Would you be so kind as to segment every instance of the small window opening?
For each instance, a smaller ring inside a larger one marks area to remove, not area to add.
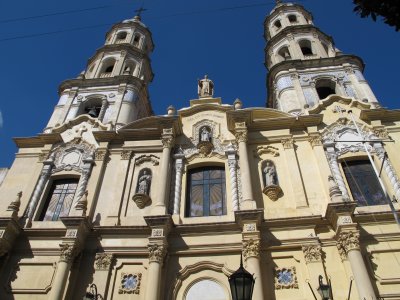
[[[135,34],[134,38],[133,43],[135,46],[139,46],[140,36],[139,34]]]
[[[292,23],[296,23],[297,22],[297,18],[296,15],[289,15],[288,18],[289,22]]]
[[[117,35],[117,40],[125,40],[127,36],[127,32],[123,31],[124,32],[119,32]]]
[[[316,90],[318,94],[320,100],[324,99],[330,95],[335,94],[336,94],[336,84],[334,81],[326,79],[321,79],[316,82]]]
[[[274,23],[274,26],[279,29],[282,27],[280,20],[276,20]]]
[[[309,40],[301,40],[299,43],[301,50],[304,56],[305,55],[313,55],[311,43]]]
[[[87,114],[92,117],[95,118],[97,118],[99,115],[101,110],[101,106],[87,106],[89,107],[85,107],[84,112],[85,110],[85,114]]]
[[[291,58],[290,51],[289,53],[288,47],[282,47],[278,52],[279,56],[284,60],[290,60]]]
[[[115,65],[110,65],[112,66],[108,66],[105,70],[104,72],[107,73],[112,73],[114,66]]]

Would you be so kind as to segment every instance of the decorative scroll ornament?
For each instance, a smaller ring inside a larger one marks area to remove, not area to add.
[[[279,149],[272,146],[258,146],[256,150],[254,152],[254,157],[259,157],[264,154],[270,154],[275,157],[279,156]]]
[[[281,142],[285,150],[286,149],[293,149],[294,147],[294,140],[292,138],[288,138],[286,139],[282,139]]]
[[[121,159],[124,160],[128,160],[130,159],[132,155],[132,151],[128,150],[122,150],[121,153]]]
[[[296,273],[296,269],[293,265],[293,267],[287,268],[275,268],[275,289],[298,289],[299,287]]]
[[[359,237],[360,235],[358,231],[343,231],[345,232],[340,232],[337,238],[337,248],[342,259],[346,258],[349,251],[354,250],[359,250],[360,248],[359,241]]]
[[[104,253],[97,253],[95,259],[95,269],[98,270],[109,270],[110,267],[114,260],[114,258],[112,254]]]
[[[308,139],[308,140],[310,143],[313,149],[316,146],[321,146],[322,144],[322,140],[319,134],[317,135],[310,135]]]
[[[97,150],[95,153],[95,160],[98,161],[103,161],[107,154],[107,150]]]
[[[130,273],[122,272],[121,275],[121,281],[118,292],[120,294],[140,294],[140,287],[142,275],[142,273]]]
[[[320,245],[318,244],[314,244],[316,245],[304,245],[303,244],[302,249],[305,259],[306,263],[317,262],[321,261],[322,259],[322,249]]]
[[[151,154],[146,154],[138,156],[135,162],[136,165],[140,165],[144,163],[145,162],[149,162],[154,166],[159,165],[160,156],[159,158],[158,156]]]
[[[373,134],[378,137],[381,138],[386,139],[384,138],[389,138],[389,135],[386,129],[384,128],[373,128]]]
[[[163,148],[166,148],[171,149],[173,147],[174,143],[174,138],[171,134],[171,136],[163,136],[162,139]]]
[[[251,239],[243,241],[243,255],[245,259],[245,260],[250,257],[259,257],[260,253],[260,240],[256,240]]]
[[[149,261],[151,262],[155,262],[162,263],[164,258],[166,254],[166,246],[164,245],[154,244],[150,244],[148,245],[149,257]]]
[[[238,143],[242,143],[241,142],[247,143],[248,139],[248,137],[247,130],[239,130],[235,131],[235,136]]]
[[[61,252],[60,258],[60,262],[65,262],[69,263],[73,261],[73,260],[77,255],[78,253],[77,248],[75,245],[69,244],[60,244]]]

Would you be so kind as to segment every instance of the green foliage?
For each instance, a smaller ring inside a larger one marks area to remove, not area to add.
[[[355,5],[354,11],[358,14],[363,18],[371,17],[375,22],[379,16],[383,18],[384,23],[394,27],[396,31],[400,31],[400,0],[352,0]]]

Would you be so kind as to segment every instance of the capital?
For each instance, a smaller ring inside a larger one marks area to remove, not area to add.
[[[359,239],[360,234],[358,230],[352,230],[350,231],[344,231],[340,232],[337,236],[337,242],[336,244],[340,255],[344,260],[347,256],[349,251],[356,250],[360,250]]]
[[[166,254],[166,246],[162,244],[150,244],[148,245],[149,257],[149,261],[152,262],[156,262],[162,264],[163,261]]]
[[[248,240],[244,240],[243,243],[243,255],[246,261],[248,257],[256,257],[258,258],[260,254],[260,240],[258,239],[256,240],[250,239]]]

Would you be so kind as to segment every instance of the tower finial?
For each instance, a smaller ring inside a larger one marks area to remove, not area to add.
[[[138,14],[134,17],[140,20],[141,18],[141,16],[142,12],[148,10],[146,9],[142,6],[140,8],[135,10],[135,12]]]

